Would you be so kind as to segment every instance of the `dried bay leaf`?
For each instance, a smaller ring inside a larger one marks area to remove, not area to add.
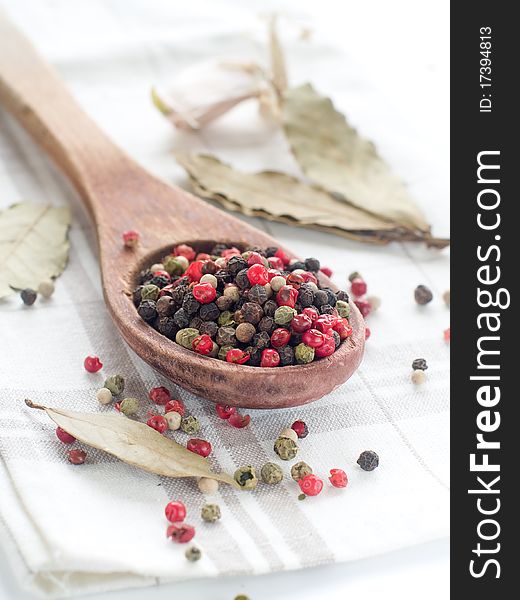
[[[36,288],[43,280],[61,275],[65,267],[68,259],[69,243],[66,235],[70,224],[70,210],[66,207],[54,207],[47,205],[20,202],[0,212],[0,299],[13,292],[13,289]]]
[[[257,173],[245,173],[234,169],[211,155],[176,155],[177,161],[188,173],[195,191],[201,196],[215,201],[225,208],[253,216],[258,216],[298,226],[315,228],[357,240],[380,244],[385,244],[392,240],[415,240],[422,239],[422,234],[418,235],[412,230],[400,227],[393,223],[343,202],[338,201],[323,189],[310,185],[284,173],[269,171]]]
[[[283,127],[292,151],[302,170],[310,179],[327,190],[334,192],[350,204],[407,228],[428,234],[431,229],[404,184],[391,170],[387,163],[379,156],[373,143],[359,136],[356,130],[349,125],[344,115],[335,109],[330,99],[318,94],[309,83],[286,91],[282,110]]]
[[[233,478],[225,473],[216,473],[211,471],[207,460],[201,456],[188,450],[184,447],[156,431],[147,425],[117,414],[75,412],[41,406],[26,399],[27,406],[45,411],[50,418],[60,427],[83,443],[108,453],[131,465],[138,467],[147,471],[168,477],[205,477],[215,479],[238,487]]]

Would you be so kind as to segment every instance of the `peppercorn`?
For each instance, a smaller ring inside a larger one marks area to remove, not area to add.
[[[423,358],[418,358],[413,361],[412,365],[412,369],[415,370],[423,370],[423,371],[428,369],[427,361]]]
[[[213,274],[207,273],[201,277],[200,283],[203,284],[210,284],[212,287],[216,289],[218,285],[218,280]],[[204,271],[206,264],[205,264],[202,269]]]
[[[323,486],[323,481],[314,474],[309,474],[299,479],[298,482],[301,491],[308,496],[315,496],[319,494],[322,490]]]
[[[174,322],[178,328],[183,329],[188,327],[190,321],[189,317],[184,308],[180,308],[174,313],[173,318]]]
[[[185,524],[173,524],[168,527],[167,532],[167,537],[171,538],[173,542],[180,543],[185,543],[189,542],[193,538],[195,534],[195,530],[193,526]]]
[[[230,285],[226,287],[225,286],[223,293],[224,296],[232,301],[232,303],[236,302],[240,299],[240,295],[239,288],[235,285]]]
[[[96,393],[96,397],[100,404],[105,405],[109,404],[113,399],[112,392],[108,389],[105,387],[99,389]]]
[[[370,296],[366,298],[368,299],[367,300],[370,305],[372,313],[373,312],[374,312],[380,308],[381,304],[381,299],[377,296]]]
[[[306,476],[313,473],[312,468],[308,464],[303,461],[300,461],[292,466],[291,471],[291,476],[293,480],[297,481]]]
[[[218,353],[217,355],[218,359],[225,361],[227,356],[228,351],[234,349],[234,346],[230,345],[224,345],[219,348]]]
[[[85,370],[91,373],[96,373],[101,369],[103,365],[100,360],[99,357],[90,355],[92,356],[87,356],[84,360],[84,366]]]
[[[247,302],[243,305],[242,310],[244,322],[250,323],[254,325],[258,324],[261,319],[264,315],[263,309],[260,305],[253,302]]]
[[[209,302],[211,303],[204,304],[200,307],[199,314],[200,318],[204,321],[214,321],[219,318],[220,312],[218,307],[215,302]]]
[[[135,306],[138,307],[141,301],[141,291],[143,286],[139,285],[133,290],[132,295],[132,300]]]
[[[336,293],[336,298],[338,302],[340,300],[348,303],[349,301],[349,296],[347,292],[343,290],[338,290]]]
[[[138,309],[138,313],[144,320],[149,322],[154,320],[157,316],[156,303],[151,300],[143,300],[139,305]]]
[[[170,399],[171,397],[169,391],[164,387],[157,387],[150,390],[149,395],[150,399],[159,405],[164,405],[164,409],[165,413],[174,412],[178,412],[182,417],[185,413],[185,407],[183,402],[179,399]]]
[[[261,360],[262,349],[255,346],[248,346],[244,351],[249,354],[249,360],[247,364],[253,366],[260,366]]]
[[[68,456],[68,461],[73,464],[75,465],[79,465],[84,463],[88,454],[84,450],[74,449],[69,451]]]
[[[263,482],[267,484],[277,484],[282,481],[283,477],[283,472],[279,465],[271,462],[268,462],[262,466],[260,474]]]
[[[276,293],[284,286],[286,285],[286,279],[280,275],[276,275],[271,279],[270,284],[272,291]]]
[[[309,285],[310,284],[303,284],[299,290],[298,298],[298,302],[302,308],[308,307],[313,305],[315,293]]]
[[[247,289],[251,287],[251,283],[248,277],[247,272],[248,274],[248,269],[241,269],[243,270],[239,271],[235,277],[235,283],[238,287],[239,289],[243,290]]]
[[[260,321],[258,324],[258,331],[261,332],[265,332],[269,335],[271,335],[276,328],[276,325],[273,318],[271,317],[264,316]]]
[[[347,302],[340,300],[339,299],[336,303],[335,307],[340,317],[344,318],[348,318],[348,317],[350,313],[350,306]]]
[[[156,308],[157,312],[160,317],[171,316],[175,311],[175,303],[172,297],[167,295],[165,295],[157,299]]]
[[[29,306],[33,305],[37,298],[37,292],[34,290],[29,288],[25,288],[27,289],[22,290],[20,294],[22,301],[25,305]]]
[[[199,331],[201,335],[203,334],[208,335],[212,338],[215,338],[216,335],[218,330],[218,324],[213,321],[203,321],[200,326]]]
[[[248,264],[246,260],[245,260],[240,256],[233,256],[228,260],[227,267],[228,271],[235,277],[239,272],[248,268]]]
[[[421,305],[425,305],[429,303],[433,299],[433,295],[431,291],[427,286],[423,285],[418,285],[414,292],[414,296],[417,304]]]
[[[127,416],[127,417],[135,415],[139,409],[139,401],[137,398],[133,398],[129,397],[124,399],[120,402],[119,407],[120,412]]]
[[[41,282],[40,283],[37,289],[37,291],[43,298],[47,299],[51,297],[55,291],[55,287],[54,283],[50,278]]]
[[[194,339],[199,335],[199,331],[195,329],[191,328],[185,328],[179,330],[176,335],[175,340],[178,344],[190,350],[192,349],[192,344]]]
[[[201,511],[201,517],[204,521],[212,523],[215,522],[221,518],[221,512],[220,507],[216,504],[212,503],[210,504],[206,504],[202,506]]]
[[[146,285],[153,276],[153,273],[148,269],[144,270],[139,273],[139,283],[142,285]]]
[[[201,492],[208,495],[213,495],[218,491],[219,485],[217,480],[210,478],[203,477],[198,479],[198,487]]]
[[[285,346],[277,349],[280,359],[280,366],[288,366],[294,364],[294,349],[290,346]]]
[[[193,562],[200,560],[202,554],[200,549],[194,546],[190,546],[185,552],[185,556],[188,561]]]
[[[174,411],[170,411],[165,413],[164,417],[168,424],[169,429],[174,431],[179,429],[181,424],[182,417],[178,412]]]
[[[412,382],[416,385],[421,385],[425,382],[426,378],[426,376],[424,370],[419,369],[413,371],[411,377]]]
[[[253,285],[248,292],[248,297],[250,301],[262,305],[267,301],[268,297],[268,293],[266,289],[267,284],[263,285]]]
[[[197,418],[191,415],[182,418],[180,428],[181,426],[182,431],[189,435],[194,435],[199,432],[201,427],[199,422]]]
[[[218,325],[222,327],[232,327],[235,323],[234,317],[234,313],[232,313],[229,311],[225,311],[221,313],[220,313],[218,317]]]
[[[151,300],[155,301],[159,298],[160,288],[156,285],[150,283],[142,287],[141,292],[141,298],[144,302],[144,300]]]
[[[279,457],[283,460],[289,460],[294,459],[298,451],[298,446],[292,439],[284,437],[279,437],[276,441],[274,445],[274,450]]]
[[[216,336],[216,343],[220,346],[233,346],[236,342],[235,330],[229,326],[219,327]]]
[[[270,342],[270,335],[266,332],[261,332],[253,335],[252,345],[257,348],[261,350],[268,349]]]
[[[55,431],[57,438],[63,443],[69,445],[75,442],[76,438],[70,434],[60,427],[57,427]]]
[[[296,432],[296,431],[291,428],[285,428],[280,431],[278,438],[279,437],[285,437],[291,439],[292,439],[296,444],[298,440],[298,436]]]
[[[377,454],[373,451],[363,451],[358,458],[357,463],[363,470],[367,471],[371,471],[378,467],[379,463],[379,458]]]
[[[237,482],[242,489],[249,490],[256,488],[258,481],[255,468],[249,465],[249,466],[240,467],[235,471],[234,476],[235,481]]]
[[[274,320],[276,324],[281,325],[286,325],[290,323],[296,314],[296,310],[288,306],[281,306],[276,309],[274,316]]]
[[[348,483],[348,479],[346,474],[344,470],[335,468],[330,470],[330,475],[329,480],[332,485],[337,488],[342,488],[346,487]]]
[[[172,256],[168,256],[163,259],[163,269],[171,275],[181,275],[185,270],[178,257]]]
[[[157,322],[157,330],[163,335],[171,339],[175,339],[176,334],[179,330],[179,328],[172,317],[160,317]]]
[[[291,262],[288,266],[288,270],[292,272],[293,271],[298,269],[305,270],[306,270],[306,267],[304,262],[295,260],[297,261]]]
[[[236,338],[239,342],[246,343],[250,342],[255,334],[256,330],[253,324],[246,322],[239,324],[235,332]]]
[[[298,364],[306,364],[312,362],[314,359],[315,353],[315,349],[303,343],[299,343],[295,348],[295,359]]]
[[[192,316],[196,314],[199,309],[201,305],[195,298],[192,291],[187,291],[184,296],[182,307],[187,315]]]
[[[328,304],[328,300],[329,300],[327,292],[323,290],[319,290],[315,293],[314,298],[314,305],[319,308],[320,307],[326,304]]]
[[[104,383],[104,387],[108,389],[113,395],[117,395],[121,394],[124,390],[125,386],[125,380],[123,376],[119,374],[107,377]]]

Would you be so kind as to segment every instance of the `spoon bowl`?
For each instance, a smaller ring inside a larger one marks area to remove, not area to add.
[[[306,365],[266,368],[232,364],[190,352],[159,333],[141,319],[133,304],[131,296],[140,270],[170,252],[173,246],[187,241],[199,251],[205,251],[217,241],[240,247],[255,245],[262,247],[281,245],[265,233],[197,198],[182,189],[168,184],[149,173],[111,142],[79,107],[53,71],[39,56],[31,44],[0,14],[0,100],[54,160],[75,186],[92,216],[97,231],[104,297],[111,317],[129,346],[152,367],[186,390],[215,402],[249,408],[278,408],[301,405],[322,397],[347,380],[357,368],[362,358],[365,339],[364,321],[356,306],[351,302],[349,320],[354,332],[332,355]],[[141,242],[134,249],[125,248],[122,242],[122,231],[135,229],[141,232]],[[338,289],[321,273],[320,283]],[[284,248],[289,256],[295,257],[288,249]]]

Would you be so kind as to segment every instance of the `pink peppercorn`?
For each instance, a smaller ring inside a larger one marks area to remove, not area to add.
[[[198,336],[193,340],[192,345],[193,350],[197,353],[204,355],[208,355],[212,351],[213,347],[213,341],[209,335],[205,334]]]
[[[312,348],[317,348],[323,344],[325,340],[325,334],[320,331],[316,329],[310,329],[305,331],[302,337],[302,342],[308,346]]]
[[[224,420],[228,419],[235,413],[237,409],[233,406],[217,404],[216,407],[216,412],[219,417]]]
[[[70,434],[60,427],[56,427],[56,435],[61,442],[68,445],[74,443],[76,440],[76,438]]]
[[[153,272],[154,277],[162,277],[168,280],[169,281],[171,280],[171,276],[170,275],[167,271],[163,270],[158,270]]]
[[[321,272],[326,276],[330,278],[333,274],[333,272],[331,268],[326,266],[322,266],[320,269]]]
[[[291,322],[291,329],[297,333],[302,333],[310,329],[312,325],[312,321],[310,317],[302,313],[295,315]]]
[[[237,248],[236,247],[232,247],[224,250],[221,252],[221,256],[228,259],[234,256],[239,256],[241,255],[241,251]]]
[[[280,356],[276,350],[267,348],[263,350],[261,354],[261,360],[260,367],[276,367],[280,362]]]
[[[290,261],[290,259],[288,256],[282,249],[278,248],[274,256],[280,259],[283,263],[283,265],[288,265]]]
[[[173,542],[180,543],[186,543],[192,540],[195,534],[195,529],[193,526],[185,524],[180,525],[172,524],[167,529],[166,536],[172,539]]]
[[[311,282],[315,284],[319,283],[316,277],[313,273],[309,272],[302,273],[301,276],[306,284],[307,283]]]
[[[211,259],[211,257],[209,254],[205,253],[198,253],[196,257],[196,260],[199,261],[206,261]]]
[[[189,277],[190,282],[199,282],[202,276],[202,271],[203,261],[193,261],[188,267],[185,272],[185,276]]]
[[[185,519],[186,515],[186,508],[183,502],[177,501],[171,501],[166,505],[165,510],[165,515],[168,520],[172,523],[181,522]]]
[[[165,406],[165,413],[172,412],[176,412],[183,416],[185,412],[185,408],[184,404],[181,400],[177,399],[173,399],[168,401]]]
[[[321,358],[329,356],[333,354],[335,350],[335,342],[333,336],[326,336],[323,344],[315,349],[315,357]]]
[[[247,262],[248,266],[253,266],[251,265],[257,264],[264,265],[264,258],[259,253],[255,252],[251,252],[248,257]]]
[[[148,426],[162,434],[168,429],[168,423],[164,416],[160,415],[153,415],[147,422]]]
[[[313,324],[319,317],[319,313],[316,309],[308,307],[307,307],[303,309],[302,314],[303,314],[307,315],[311,320]]]
[[[232,363],[239,364],[243,364],[247,362],[250,358],[250,354],[237,348],[229,350],[226,355],[226,361]]]
[[[193,287],[193,295],[196,300],[202,304],[207,304],[213,301],[216,297],[216,289],[209,283],[199,283]]]
[[[254,264],[247,269],[247,275],[249,282],[253,285],[264,285],[268,283],[268,271],[266,267],[261,264]]]
[[[291,339],[291,335],[290,331],[284,328],[276,328],[271,335],[271,345],[276,348],[282,347],[287,345]]]
[[[333,326],[333,330],[339,334],[341,341],[342,341],[351,336],[353,331],[351,326],[346,318],[339,318]]]
[[[70,450],[68,454],[68,458],[69,462],[75,465],[79,465],[84,463],[87,455],[85,451],[77,449],[72,449],[74,450]]]
[[[359,297],[364,296],[367,292],[367,284],[363,279],[359,278],[354,278],[351,282],[351,291],[354,296]]]
[[[313,328],[318,330],[327,335],[329,335],[337,319],[332,315],[325,314],[317,318],[313,323]]]
[[[249,425],[251,419],[250,415],[242,415],[237,412],[234,413],[229,416],[228,421],[233,427],[239,428],[243,428]]]
[[[279,257],[273,256],[274,257],[270,257],[267,259],[269,264],[272,269],[276,269],[277,270],[282,271],[284,267],[284,263],[283,262]]]
[[[363,300],[357,299],[354,302],[364,318],[365,318],[370,314],[371,310],[371,304],[367,300]]]
[[[281,274],[279,270],[272,268],[273,269],[268,269],[268,282],[270,283],[273,278],[277,276],[280,276]]]
[[[85,370],[91,373],[96,373],[101,369],[103,365],[100,360],[99,357],[91,355],[92,356],[87,356],[84,360],[84,366]]]
[[[283,285],[278,292],[276,296],[276,301],[279,306],[289,306],[290,308],[294,308],[298,297],[298,291],[291,286],[287,285]]]
[[[152,388],[149,392],[149,399],[156,404],[163,406],[167,404],[171,399],[170,391],[164,386],[160,386]]]
[[[181,256],[185,257],[188,261],[192,261],[195,259],[196,253],[192,247],[185,244],[180,244],[174,248],[174,256]]]
[[[205,440],[200,439],[196,438],[193,438],[187,441],[187,449],[190,451],[200,455],[200,456],[205,457],[209,456],[212,450],[211,444]]]
[[[348,480],[347,476],[344,470],[340,469],[330,469],[330,475],[329,480],[331,484],[335,487],[339,488],[343,488],[347,486]]]
[[[308,433],[308,428],[305,422],[301,420],[297,420],[291,425],[291,429],[292,429],[296,432],[297,436],[301,439],[307,437]]]
[[[300,489],[305,495],[310,496],[316,496],[322,491],[323,487],[323,481],[314,474],[309,474],[299,479],[298,482]]]
[[[140,236],[139,232],[135,230],[130,230],[123,232],[122,237],[124,246],[128,248],[133,248],[138,244]]]

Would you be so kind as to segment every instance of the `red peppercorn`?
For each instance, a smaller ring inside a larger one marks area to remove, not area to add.
[[[302,333],[310,329],[312,325],[312,321],[310,317],[302,313],[294,316],[291,322],[291,327],[294,332],[298,333]]]
[[[357,307],[360,311],[363,317],[365,318],[369,315],[371,311],[371,307],[370,303],[366,300],[357,299],[353,301]]]
[[[190,282],[197,282],[201,280],[202,274],[202,267],[204,263],[201,261],[193,261],[188,267],[185,272],[185,276],[187,276],[190,280]]]
[[[270,256],[267,260],[271,268],[277,270],[282,271],[284,267],[284,263],[283,262],[279,257],[275,256],[271,257]]]
[[[326,276],[330,278],[333,274],[333,272],[331,268],[327,266],[322,266],[320,269],[321,272]]]
[[[330,469],[330,475],[329,480],[332,485],[337,488],[343,488],[347,486],[348,480],[347,476],[344,470],[340,469]]]
[[[168,401],[166,405],[165,406],[165,413],[172,412],[177,412],[182,416],[184,415],[185,411],[185,407],[182,401],[178,399],[174,399],[169,401]]]
[[[234,407],[227,405],[217,404],[216,407],[216,412],[219,417],[224,420],[228,419],[237,411],[236,407]]]
[[[188,261],[192,261],[195,259],[196,253],[194,249],[190,246],[185,244],[181,244],[176,246],[173,251],[175,256],[184,256]]]
[[[268,271],[266,267],[261,264],[254,264],[248,268],[247,272],[247,276],[251,285],[264,285],[268,283]]]
[[[243,428],[249,425],[251,419],[250,415],[242,415],[237,412],[234,413],[229,416],[228,421],[233,427],[239,428]]]
[[[288,265],[290,261],[290,259],[287,255],[282,249],[278,248],[274,256],[280,259],[283,263],[283,265]]]
[[[237,248],[236,247],[232,247],[224,250],[221,252],[221,256],[228,259],[234,256],[239,256],[241,255],[241,251]]]
[[[325,334],[320,331],[316,329],[310,329],[305,331],[302,337],[302,342],[308,346],[312,348],[317,348],[323,344],[325,340]]]
[[[99,357],[91,355],[92,356],[87,356],[84,360],[84,369],[91,373],[95,373],[99,371],[103,366],[99,358]]]
[[[64,443],[65,444],[71,444],[75,442],[76,438],[64,430],[60,427],[56,427],[56,435],[60,441]]]
[[[255,264],[260,264],[265,266],[264,263],[264,258],[257,252],[251,252],[249,255],[247,260],[248,266],[251,266]]]
[[[334,315],[324,314],[319,317],[315,320],[313,324],[313,328],[317,329],[323,333],[329,335],[337,319]]]
[[[277,292],[276,299],[278,306],[289,306],[290,308],[294,308],[297,300],[298,295],[298,291],[291,286],[285,285]]]
[[[268,282],[270,283],[273,278],[277,276],[281,276],[280,270],[272,268],[274,269],[268,269]]]
[[[197,283],[193,288],[193,295],[196,300],[202,304],[207,304],[213,301],[216,297],[216,289],[209,283]]]
[[[333,354],[335,350],[335,342],[333,336],[326,336],[323,344],[315,349],[315,357],[321,358],[329,356]]]
[[[302,314],[303,314],[307,315],[311,320],[313,324],[319,317],[320,316],[318,311],[317,310],[313,308],[308,307],[303,309]]]
[[[212,450],[211,444],[207,441],[200,439],[194,438],[187,441],[187,449],[190,451],[200,455],[200,456],[205,457],[209,456]]]
[[[153,402],[158,405],[166,405],[171,399],[170,391],[164,386],[159,386],[161,387],[156,387],[152,388],[149,392],[149,399]]]
[[[299,289],[301,285],[305,282],[302,276],[298,274],[294,273],[290,273],[287,277],[287,284],[288,284],[292,285],[295,289]]]
[[[368,340],[370,338],[371,332],[370,328],[366,327],[365,330],[365,340]]]
[[[212,351],[213,347],[213,341],[209,335],[205,334],[198,336],[193,340],[192,345],[193,350],[197,353],[204,355],[208,355]]]
[[[169,281],[171,280],[171,276],[170,275],[167,271],[163,270],[158,270],[153,272],[154,277],[161,277],[165,278]]]
[[[338,318],[334,324],[333,328],[339,335],[342,341],[352,335],[352,328],[346,318]]]
[[[261,361],[260,366],[263,367],[276,367],[280,362],[280,356],[276,350],[267,348],[262,351],[261,357]]]
[[[195,534],[195,529],[193,526],[185,524],[180,525],[172,524],[167,529],[167,537],[172,539],[173,542],[180,543],[186,543],[192,540]]]
[[[308,428],[305,422],[301,420],[297,420],[291,425],[291,429],[293,429],[296,433],[300,439],[307,437],[308,433]]]
[[[186,515],[186,508],[183,502],[177,501],[171,501],[166,505],[165,510],[165,515],[168,520],[172,523],[181,522],[185,519]]]
[[[313,273],[309,272],[306,272],[301,275],[301,276],[306,284],[307,283],[311,282],[317,285],[318,281],[316,277]]]
[[[237,348],[229,350],[226,355],[226,361],[232,363],[239,364],[243,364],[247,362],[250,358],[250,354]]]
[[[87,455],[85,451],[77,449],[71,449],[68,454],[68,458],[69,462],[75,465],[79,465],[84,463]]]
[[[351,282],[351,291],[354,296],[359,297],[364,296],[367,292],[367,285],[365,281],[361,278],[354,278]]]
[[[129,248],[133,248],[138,244],[140,236],[139,232],[135,230],[130,230],[123,232],[122,236],[123,242],[125,247]]]
[[[147,425],[162,434],[168,429],[168,423],[164,416],[160,415],[154,415],[147,421]]]
[[[271,345],[276,348],[282,347],[287,345],[291,339],[291,335],[290,331],[284,328],[276,328],[271,335]]]
[[[211,260],[211,256],[209,254],[205,253],[198,253],[195,259],[198,261],[206,261]]]
[[[323,481],[314,474],[309,474],[299,479],[298,482],[300,489],[305,495],[310,496],[315,496],[319,494],[322,490],[323,486]]]

